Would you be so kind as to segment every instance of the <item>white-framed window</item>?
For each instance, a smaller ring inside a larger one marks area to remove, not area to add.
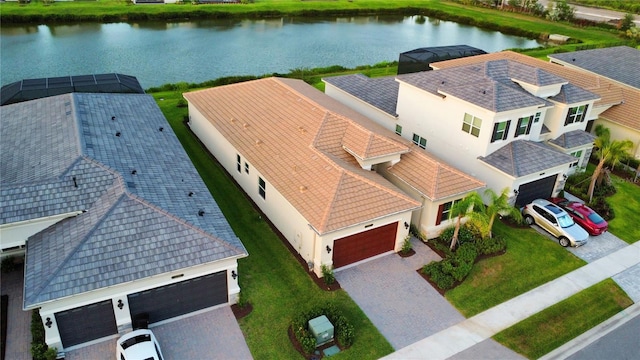
[[[396,124],[395,128],[395,132],[396,134],[401,136],[402,132],[402,126],[397,124]]]
[[[504,140],[507,138],[511,120],[506,120],[508,121],[498,122],[500,123],[495,123],[491,140],[492,143],[498,140]]]
[[[579,122],[583,122],[585,119],[588,107],[588,105],[580,105],[582,106],[573,107],[569,109],[567,116],[565,120],[565,126],[574,123]]]
[[[259,192],[260,196],[264,199],[266,199],[266,183],[260,176],[259,179]]]
[[[424,149],[426,149],[426,145],[427,141],[426,139],[414,133],[413,136],[413,143]]]
[[[541,112],[537,112],[534,116],[534,118],[533,122],[535,123],[539,122],[541,116]]]
[[[518,125],[517,125],[515,137],[517,137],[521,135],[525,135],[530,133],[531,126],[532,124],[532,120],[533,116],[526,116],[528,117],[523,117],[518,119]]]
[[[573,152],[569,155],[571,155],[577,158],[578,160],[571,164],[570,167],[573,167],[578,166],[580,160],[582,156],[582,150],[578,150],[580,151]]]
[[[249,165],[246,161],[244,164],[244,168],[246,173],[249,174]]]
[[[241,163],[241,158],[239,154],[237,154],[237,170],[240,174],[242,172]]]
[[[460,199],[458,199],[442,204],[439,206],[438,215],[436,219],[436,225],[439,225],[441,222],[449,220],[453,217],[452,216],[451,210],[454,204],[460,201]]]
[[[481,129],[482,120],[479,118],[469,114],[465,113],[462,126],[462,131],[463,131],[472,135],[476,137],[479,137],[480,127]]]

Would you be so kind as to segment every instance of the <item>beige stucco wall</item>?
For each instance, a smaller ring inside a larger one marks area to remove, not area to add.
[[[630,154],[636,158],[640,158],[640,130],[635,130],[625,126],[620,125],[603,118],[600,118],[595,121],[593,129],[599,124],[600,124],[609,129],[612,140],[631,140],[634,144]]]
[[[179,282],[222,271],[227,271],[227,280],[229,304],[237,303],[240,290],[238,283],[239,277],[243,275],[237,271],[237,258],[230,258],[214,263],[201,265],[142,279],[68,297],[45,303],[40,304],[40,315],[44,325],[48,317],[53,324],[50,328],[45,325],[45,341],[49,347],[55,347],[60,351],[64,351],[54,314],[63,311],[111,299],[113,306],[119,332],[125,332],[131,330],[132,321],[129,310],[127,295],[154,288]],[[122,300],[124,306],[121,310],[117,306],[118,300]],[[231,271],[235,271],[239,276],[235,280],[231,275]]]

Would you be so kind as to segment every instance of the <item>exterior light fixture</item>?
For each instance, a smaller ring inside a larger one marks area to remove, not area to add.
[[[409,224],[406,222],[404,222],[405,229],[409,229]]]
[[[329,254],[331,251],[332,250],[330,246],[328,245],[327,244],[326,249],[327,253]]]
[[[514,194],[517,196],[519,194],[519,190],[517,189],[513,189]]]
[[[123,309],[124,305],[121,299],[119,299],[117,305],[117,307],[121,310]]]
[[[567,180],[568,177],[567,174],[563,174],[563,179],[566,180]]]
[[[234,280],[237,279],[238,276],[235,270],[232,270],[231,275]]]
[[[45,325],[49,328],[51,328],[52,324],[53,324],[50,317],[47,317],[46,320]]]

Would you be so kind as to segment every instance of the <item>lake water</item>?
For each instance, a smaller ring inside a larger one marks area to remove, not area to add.
[[[284,18],[261,20],[217,20],[167,23],[163,22],[57,25],[3,25],[0,29],[0,81],[4,85],[21,79],[116,72],[136,76],[144,88],[183,81],[197,83],[225,76],[286,73],[293,69],[322,67],[340,65],[351,68],[361,65],[370,65],[385,61],[397,61],[400,53],[422,47],[465,44],[491,52],[512,48],[532,48],[540,45],[537,41],[435,19],[420,23],[415,16],[376,16],[321,19]]]

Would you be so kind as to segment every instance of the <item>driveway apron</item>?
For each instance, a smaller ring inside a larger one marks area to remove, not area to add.
[[[196,360],[219,359],[253,359],[230,306],[223,306],[217,308],[167,322],[156,326],[151,324],[150,328],[156,336],[166,359]],[[102,342],[79,348],[66,352],[65,360],[101,360],[114,359],[116,352],[116,339],[111,339]]]

